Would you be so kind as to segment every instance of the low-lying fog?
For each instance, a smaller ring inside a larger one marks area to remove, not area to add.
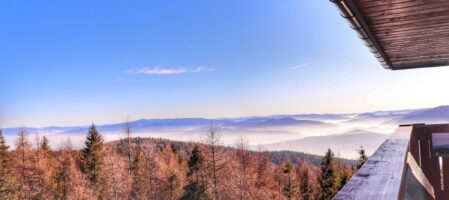
[[[133,130],[132,137],[149,137],[194,142],[203,142],[210,128],[210,124],[213,123],[221,137],[222,145],[233,146],[240,137],[245,138],[250,148],[255,150],[260,145],[267,150],[294,150],[319,155],[323,155],[327,148],[331,148],[338,156],[355,160],[357,156],[356,149],[362,146],[366,149],[368,154],[373,153],[377,148],[399,124],[414,122],[413,120],[430,123],[435,122],[447,122],[444,113],[449,110],[448,106],[442,106],[431,109],[374,112],[370,113],[331,115],[290,115],[226,119],[217,119],[213,120],[197,118],[139,120],[131,122]],[[79,127],[58,127],[36,128],[26,128],[30,142],[34,141],[37,134],[41,136],[45,135],[50,141],[53,148],[57,149],[64,140],[70,139],[75,148],[82,148],[88,128],[87,126]],[[112,124],[108,125],[99,125],[98,130],[103,134],[105,141],[117,140],[125,137],[124,124]],[[7,143],[13,147],[19,128],[5,128]],[[430,112],[438,115],[428,117]]]

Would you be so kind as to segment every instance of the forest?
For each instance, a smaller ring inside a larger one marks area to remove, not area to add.
[[[30,199],[45,200],[43,199],[65,200],[80,199],[84,200],[97,199],[137,199],[186,200],[205,199],[229,200],[236,199],[265,199],[294,200],[331,199],[352,175],[367,159],[362,146],[358,151],[360,155],[356,163],[337,158],[329,148],[323,157],[311,157],[293,152],[269,152],[260,147],[257,151],[249,150],[248,142],[242,137],[232,146],[222,146],[220,139],[220,135],[215,127],[211,126],[209,131],[205,133],[205,141],[198,143],[173,141],[161,139],[133,137],[131,124],[125,123],[123,139],[106,143],[94,124],[90,127],[86,137],[84,148],[79,150],[73,148],[70,140],[64,141],[57,150],[50,148],[50,141],[44,136],[30,135],[25,128],[19,129],[14,150],[6,144],[4,136],[0,130],[0,200]]]

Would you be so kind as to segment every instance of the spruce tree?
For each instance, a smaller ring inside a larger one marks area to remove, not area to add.
[[[103,138],[96,128],[96,127],[93,123],[87,135],[87,140],[86,138],[85,146],[81,153],[81,166],[82,172],[86,174],[87,177],[94,186],[96,190],[99,194],[98,199],[104,199],[105,183],[103,175],[104,161],[104,149]]]
[[[203,163],[203,159],[204,159],[200,149],[198,145],[195,145],[192,151],[192,154],[189,159],[188,164],[189,170],[188,175],[190,176],[194,174],[196,181],[199,185],[199,181],[200,171],[202,167]]]
[[[325,200],[329,200],[338,192],[339,184],[340,183],[337,170],[338,170],[335,161],[334,153],[329,148],[325,156],[322,160],[321,165],[321,175],[320,173],[319,181],[321,189],[320,199]]]
[[[148,190],[147,192],[148,187],[147,182],[149,178],[147,172],[145,164],[144,155],[139,145],[136,149],[133,160],[132,161],[131,167],[132,175],[132,180],[130,196],[131,199],[144,199],[148,198],[147,196]]]
[[[283,193],[285,197],[289,200],[293,199],[298,195],[298,191],[297,184],[295,177],[294,178],[295,172],[293,166],[291,162],[288,162],[283,165],[282,170],[283,173],[286,177],[287,175],[285,184],[283,188]]]
[[[189,159],[188,164],[188,172],[187,174],[190,178],[190,182],[184,188],[184,194],[181,198],[182,200],[193,199],[191,200],[207,199],[206,189],[205,185],[204,180],[201,173],[203,168],[203,164],[204,158],[198,145],[195,144],[193,149],[191,152],[192,154]]]
[[[368,159],[368,158],[366,154],[365,150],[362,145],[361,147],[360,145],[360,149],[357,150],[357,151],[359,155],[359,157],[357,161],[357,169],[360,169],[363,165]]]
[[[314,199],[313,192],[311,186],[311,185],[309,182],[309,170],[307,169],[306,168],[303,172],[302,176],[300,189],[301,191],[301,195],[303,200],[312,200]]]
[[[12,200],[17,198],[17,190],[16,183],[12,174],[12,163],[10,155],[8,149],[10,148],[6,144],[3,134],[2,130],[0,128],[0,200]]]
[[[49,140],[44,136],[43,135],[42,141],[40,147],[41,151],[43,152],[46,157],[50,157],[52,154],[52,152],[49,145]]]

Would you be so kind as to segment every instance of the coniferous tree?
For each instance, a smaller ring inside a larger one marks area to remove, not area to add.
[[[260,144],[258,147],[258,151],[256,155],[255,163],[253,163],[254,167],[254,187],[255,191],[251,193],[255,196],[253,198],[258,200],[269,199],[277,199],[272,195],[277,194],[270,190],[276,188],[275,180],[275,176],[271,168],[271,163],[268,152],[264,150]],[[278,176],[281,174],[275,174]],[[278,194],[279,196],[283,194]]]
[[[145,164],[145,158],[139,144],[139,146],[136,149],[132,163],[132,167],[131,170],[133,174],[132,175],[132,183],[130,197],[137,200],[142,199],[146,199],[149,192],[147,190],[147,182],[149,182],[149,178],[147,172]],[[151,186],[150,184],[150,189],[152,189]]]
[[[48,199],[50,198],[54,182],[53,181],[52,176],[54,172],[51,157],[51,152],[48,139],[44,136],[41,140],[38,134],[36,134],[35,141],[36,146],[33,153],[33,160],[32,171],[34,172],[32,178],[34,183],[33,184],[36,191],[34,195],[33,195],[35,199]]]
[[[145,147],[141,146],[140,148],[142,153],[144,164],[144,168],[147,179],[147,192],[149,199],[155,199],[158,194],[156,189],[157,183],[155,183],[158,178],[158,171],[160,171],[160,162],[158,159],[158,152],[157,147],[150,148],[147,146]],[[138,146],[142,145],[140,142]]]
[[[175,144],[171,143],[170,145],[165,146],[162,152],[161,159],[162,157],[161,167],[162,169],[160,174],[161,182],[160,186],[163,186],[162,192],[161,194],[164,199],[170,199],[172,200],[180,198],[182,196],[184,183],[185,179],[185,173],[181,173],[181,171],[186,170],[187,166],[182,159],[181,161],[178,148]]]
[[[178,172],[175,170],[171,170],[170,174],[168,178],[168,189],[170,193],[169,194],[169,199],[174,200],[179,198],[182,194],[182,184]]]
[[[17,171],[17,177],[19,188],[18,199],[27,199],[32,198],[33,190],[34,186],[32,177],[34,177],[32,158],[32,146],[28,140],[28,136],[25,128],[21,128],[18,133],[18,137],[16,140],[16,148],[15,152],[16,154],[15,158],[17,159],[15,162],[16,166],[15,167]]]
[[[184,200],[211,200],[213,199],[213,195],[211,189],[211,188],[204,187],[200,185],[196,182],[191,182],[185,186],[184,189],[184,193],[182,197],[179,199]]]
[[[81,167],[82,171],[87,177],[95,188],[98,193],[98,199],[105,199],[105,181],[103,172],[104,164],[104,149],[103,138],[96,128],[96,127],[93,123],[87,135],[87,140],[86,138],[85,146],[81,153]]]
[[[305,168],[302,174],[301,181],[300,191],[301,189],[301,196],[303,200],[313,200],[314,198],[312,189],[309,181],[309,170]]]
[[[125,124],[126,140],[126,154],[128,158],[128,170],[131,175],[132,172],[132,154],[133,152],[131,140],[132,129],[130,121],[128,116],[126,123]]]
[[[17,199],[17,187],[16,182],[13,176],[13,169],[12,162],[9,151],[8,152],[9,146],[7,146],[4,138],[2,130],[0,128],[0,200],[12,200]]]
[[[220,190],[219,183],[222,176],[222,171],[225,165],[225,153],[224,149],[220,146],[221,144],[220,137],[217,131],[217,127],[216,127],[211,124],[209,132],[207,134],[206,144],[207,144],[206,154],[207,168],[206,166],[211,181],[214,198],[220,198]]]
[[[192,151],[191,150],[191,155],[188,162],[188,170],[187,174],[190,178],[189,182],[184,188],[184,195],[180,198],[183,200],[203,200],[212,199],[207,192],[207,186],[205,182],[205,178],[203,174],[204,166],[204,157],[199,146],[195,144]]]
[[[256,179],[256,184],[255,182],[256,187],[258,190],[262,188],[260,187],[266,186],[268,181],[267,179],[267,175],[269,172],[268,168],[269,162],[268,164],[269,160],[268,157],[267,152],[264,152],[262,146],[260,146],[259,145],[257,154]]]
[[[359,153],[359,159],[358,157],[356,168],[359,169],[363,166],[363,165],[368,159],[367,155],[366,154],[365,150],[362,145],[361,147],[360,145],[360,149],[357,150],[358,155]]]
[[[44,136],[43,135],[42,141],[40,146],[41,150],[44,154],[46,157],[50,157],[52,155],[52,151],[49,145],[49,140]]]
[[[338,191],[340,185],[340,181],[338,176],[338,172],[337,165],[335,161],[334,153],[329,148],[322,160],[321,165],[321,173],[319,179],[320,186],[321,190],[320,199],[325,200],[330,200]]]
[[[282,167],[282,172],[286,178],[283,188],[283,193],[285,197],[289,200],[294,199],[298,194],[298,186],[296,181],[295,174],[293,166],[291,162],[286,162]]]
[[[249,191],[249,186],[250,184],[248,178],[249,180],[250,157],[248,149],[247,141],[241,136],[238,140],[237,142],[236,149],[234,154],[237,162],[236,163],[235,171],[237,172],[237,181],[238,195],[240,200],[246,199],[250,198],[248,197]]]
[[[73,179],[76,178],[73,176],[74,170],[72,166],[73,159],[71,155],[71,145],[68,141],[67,143],[63,145],[60,151],[60,155],[58,157],[57,168],[56,172],[53,177],[55,184],[53,195],[54,199],[65,199],[63,200],[70,199],[70,197],[74,194],[70,191],[76,186]]]
[[[89,131],[85,147],[82,151],[72,149],[70,144],[63,144],[62,148],[52,151],[46,137],[36,137],[36,143],[30,144],[27,139],[25,129],[21,130],[16,141],[16,150],[9,152],[0,130],[0,199],[56,199],[60,200],[89,199],[172,199],[191,200],[230,199],[330,199],[352,174],[353,170],[343,161],[338,162],[330,150],[326,154],[321,163],[321,174],[319,168],[302,160],[295,154],[269,154],[261,150],[254,152],[247,150],[247,143],[240,141],[235,148],[222,147],[215,131],[212,127],[206,144],[194,145],[188,154],[190,143],[174,142],[161,139],[134,139],[131,168],[131,174],[129,174],[129,154],[125,153],[126,140],[103,144],[103,139],[93,125]],[[16,191],[17,196],[9,196],[4,191]],[[9,156],[13,167],[5,167]],[[8,185],[8,177],[14,184]],[[11,185],[13,190],[4,190]],[[282,160],[286,160],[282,164],[278,164]]]
[[[49,198],[52,194],[52,190],[55,186],[54,178],[53,180],[52,178],[56,172],[54,164],[54,153],[51,148],[49,144],[50,144],[48,139],[46,138],[48,137],[43,136],[42,140],[41,145],[40,144],[41,149],[40,153],[42,154],[42,159],[41,161],[44,168],[44,183],[45,181],[44,187],[45,185],[44,192],[44,196],[45,198]]]
[[[106,146],[106,155],[107,155],[104,162],[104,169],[105,177],[108,188],[107,192],[108,196],[107,200],[108,199],[115,200],[121,199],[119,197],[124,189],[122,185],[123,182],[124,184],[124,180],[121,180],[121,171],[119,170],[121,162],[120,161],[117,154],[117,150],[115,145],[110,145]],[[129,175],[129,172],[125,174]]]
[[[59,152],[55,153],[56,162],[55,163],[55,172],[53,175],[53,179],[54,183],[52,199],[58,200],[62,200],[95,199],[94,192],[89,185],[90,181],[86,179],[83,175],[79,170],[75,161],[78,154],[78,152],[73,150],[72,145],[70,140],[66,140],[68,141],[63,142]]]
[[[200,149],[198,145],[195,144],[193,150],[192,149],[192,154],[189,159],[188,164],[189,170],[188,174],[189,176],[194,174],[195,180],[198,184],[200,181],[200,170],[202,169],[203,165],[203,161],[204,159]]]
[[[160,167],[160,161],[158,160],[159,156],[158,156],[156,148],[150,149],[152,148],[144,148],[142,151],[144,158],[145,173],[147,174],[148,180],[148,185],[147,183],[148,191],[148,195],[150,199],[155,199],[158,194],[156,193],[156,189],[157,183],[155,183],[158,178]]]

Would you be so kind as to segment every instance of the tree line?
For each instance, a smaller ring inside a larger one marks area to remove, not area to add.
[[[363,148],[359,148],[360,157],[356,166],[352,166],[336,157],[329,148],[318,167],[304,160],[293,162],[285,158],[282,163],[273,162],[272,156],[261,147],[256,151],[249,151],[248,141],[241,137],[232,147],[223,147],[216,127],[211,126],[203,143],[177,142],[168,140],[133,137],[130,123],[125,123],[126,138],[106,143],[94,124],[89,128],[83,150],[75,150],[69,140],[65,141],[58,150],[51,149],[47,138],[36,135],[31,143],[25,127],[19,130],[14,149],[10,150],[0,129],[0,200],[31,199],[44,200],[48,199],[61,200],[84,199],[110,199],[114,200],[125,199],[139,200],[148,199],[178,200],[239,199],[265,199],[294,200],[331,199],[342,186],[349,180],[352,175],[367,159]]]

